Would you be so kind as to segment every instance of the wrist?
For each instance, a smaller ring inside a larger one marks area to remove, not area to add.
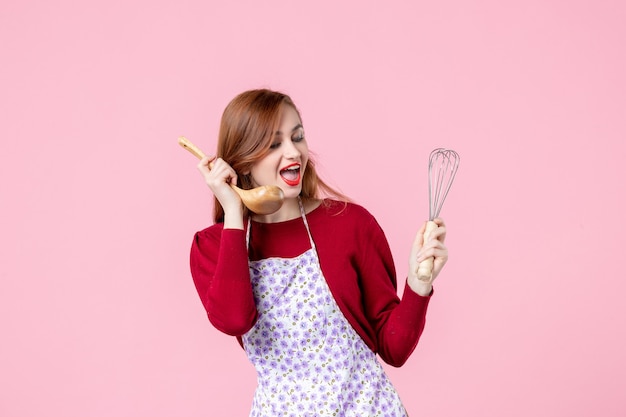
[[[425,282],[420,280],[416,277],[409,277],[407,281],[407,285],[409,286],[412,291],[423,297],[427,297],[431,295],[433,288],[432,281]]]
[[[243,230],[244,228],[243,216],[243,212],[240,208],[239,210],[229,210],[224,212],[224,229],[238,229]]]

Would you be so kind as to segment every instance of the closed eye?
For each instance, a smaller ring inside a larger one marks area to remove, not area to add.
[[[298,143],[296,142],[300,142],[305,139],[305,135],[304,132],[303,127],[300,123],[298,125],[293,128],[295,129],[292,129],[292,141]]]
[[[292,142],[297,143],[303,141],[305,137],[302,124],[297,124],[292,130],[292,136],[291,138]],[[280,131],[276,131],[275,135],[277,139],[270,145],[270,149],[277,149],[281,145],[283,133]]]

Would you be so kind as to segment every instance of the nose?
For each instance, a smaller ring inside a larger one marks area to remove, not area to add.
[[[299,150],[291,140],[287,140],[289,141],[285,141],[283,149],[283,154],[285,158],[290,159],[298,159],[301,157],[301,153]]]

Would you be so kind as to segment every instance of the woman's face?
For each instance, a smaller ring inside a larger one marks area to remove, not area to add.
[[[308,159],[308,147],[304,135],[303,127],[297,112],[289,105],[283,104],[281,108],[279,127],[275,133],[269,154],[254,164],[250,172],[252,180],[254,186],[275,185],[282,189],[286,198],[295,198],[300,194],[302,187],[302,180]]]

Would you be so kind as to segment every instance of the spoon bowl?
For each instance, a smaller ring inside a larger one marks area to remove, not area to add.
[[[230,185],[239,196],[246,207],[251,211],[257,214],[264,215],[271,214],[277,211],[283,205],[284,195],[282,189],[276,186],[262,186],[247,190],[244,190],[234,185]],[[205,158],[205,154],[196,146],[184,137],[178,137],[178,144],[187,150],[199,159]],[[212,168],[213,164],[209,162],[209,168]]]

